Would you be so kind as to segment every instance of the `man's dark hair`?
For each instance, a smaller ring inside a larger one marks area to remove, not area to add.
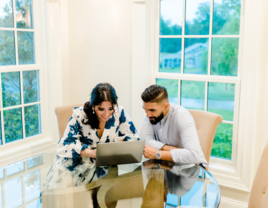
[[[141,96],[142,100],[147,103],[149,102],[151,103],[155,102],[157,103],[161,102],[166,99],[168,100],[168,94],[166,88],[163,87],[158,85],[151,85],[151,86],[145,89]]]

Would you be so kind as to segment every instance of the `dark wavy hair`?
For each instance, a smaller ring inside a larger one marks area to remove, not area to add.
[[[144,91],[141,95],[142,100],[146,103],[150,102],[151,103],[155,102],[157,103],[161,102],[166,99],[168,99],[168,94],[166,88],[159,85],[152,85],[150,86],[144,90]]]
[[[86,113],[87,121],[84,121],[83,124],[87,124],[91,126],[92,129],[99,129],[99,123],[100,123],[96,114],[95,112],[93,115],[93,110],[92,108],[100,104],[105,101],[107,101],[111,102],[112,106],[118,106],[117,101],[118,98],[115,89],[108,83],[101,83],[97,85],[96,86],[92,91],[91,94],[90,101],[85,103],[84,106],[84,112]]]

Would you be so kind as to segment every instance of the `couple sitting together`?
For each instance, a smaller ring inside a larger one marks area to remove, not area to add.
[[[87,175],[87,179],[84,178],[80,180],[89,182],[93,181],[95,177],[99,178],[107,172],[107,167],[95,167],[94,160],[96,157],[96,148],[98,143],[103,143],[123,141],[145,140],[144,157],[151,159],[158,159],[180,163],[194,163],[202,166],[207,167],[207,163],[201,148],[194,121],[190,113],[184,107],[169,103],[167,91],[164,87],[156,85],[152,85],[144,90],[141,96],[143,103],[143,107],[147,116],[144,120],[139,134],[124,108],[117,103],[117,95],[115,90],[109,83],[100,83],[92,90],[90,101],[85,103],[84,106],[78,107],[73,110],[73,114],[66,128],[64,135],[58,143],[57,150],[57,157],[56,166],[66,163],[65,166],[72,172],[80,164],[86,163],[89,170],[94,170],[91,174]]]

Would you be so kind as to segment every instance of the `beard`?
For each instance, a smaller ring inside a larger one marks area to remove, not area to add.
[[[150,122],[152,125],[156,125],[157,123],[163,119],[164,115],[163,111],[158,117],[149,117]]]

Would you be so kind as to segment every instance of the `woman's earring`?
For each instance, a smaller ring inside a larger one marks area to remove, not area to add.
[[[94,108],[92,107],[93,114],[95,114]]]

